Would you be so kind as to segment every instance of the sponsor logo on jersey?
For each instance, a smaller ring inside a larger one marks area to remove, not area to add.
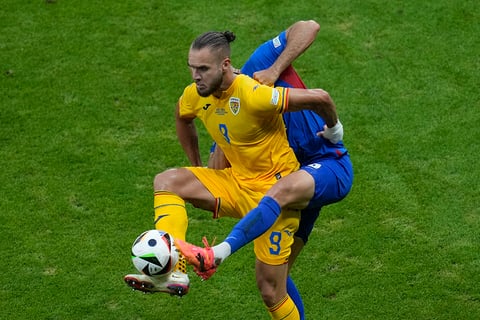
[[[230,109],[233,114],[233,115],[237,115],[239,113],[240,107],[240,99],[235,97],[231,97],[229,100],[229,105]]]
[[[212,104],[208,103],[203,106],[203,110],[207,110],[211,105]]]

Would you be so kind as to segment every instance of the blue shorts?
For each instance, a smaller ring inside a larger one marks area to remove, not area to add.
[[[295,236],[301,238],[306,245],[310,234],[323,206],[338,202],[347,196],[352,186],[353,180],[353,170],[349,155],[346,154],[341,157],[336,159],[324,159],[314,163],[301,167],[300,170],[306,171],[314,178],[315,184],[315,192],[308,206],[301,211],[301,218],[299,228]]]

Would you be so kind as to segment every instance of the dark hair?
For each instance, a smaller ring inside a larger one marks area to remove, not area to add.
[[[193,42],[191,46],[191,49],[199,50],[208,47],[212,50],[223,51],[226,57],[230,57],[230,42],[234,41],[236,37],[234,33],[230,31],[219,32],[211,31],[203,34],[197,37]]]

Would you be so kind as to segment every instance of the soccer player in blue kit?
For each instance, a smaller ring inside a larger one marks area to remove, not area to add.
[[[235,225],[231,232],[222,243],[211,248],[204,238],[205,248],[198,247],[180,240],[176,240],[177,247],[185,257],[189,263],[195,266],[195,272],[203,278],[208,279],[216,270],[217,266],[233,253],[268,230],[278,217],[282,208],[301,209],[301,218],[299,228],[295,235],[295,240],[288,263],[290,269],[298,255],[306,243],[322,207],[342,200],[350,191],[353,180],[353,170],[349,155],[342,141],[336,141],[335,136],[328,136],[324,130],[325,122],[317,113],[307,110],[282,114],[289,142],[301,165],[300,169],[278,180],[269,190],[259,204]],[[306,88],[304,84],[291,65],[294,59],[312,43],[319,29],[319,25],[314,20],[299,21],[273,39],[266,42],[257,49],[242,68],[241,73],[251,76],[264,84],[286,87]],[[297,306],[302,319],[304,318],[303,302],[292,280],[288,276],[287,285],[288,293]],[[217,147],[213,150],[210,166],[217,168],[228,164]],[[271,234],[271,250],[275,250],[281,234]]]

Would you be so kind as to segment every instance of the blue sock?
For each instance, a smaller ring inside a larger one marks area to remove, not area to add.
[[[299,292],[290,276],[288,276],[287,281],[287,292],[288,294],[295,304],[299,312],[300,316],[300,320],[304,320],[305,318],[303,301],[302,300]]]
[[[231,245],[231,253],[233,253],[265,232],[272,226],[280,214],[281,212],[281,207],[273,198],[266,196],[261,199],[261,200],[256,208],[253,209],[235,225],[230,234],[226,237],[225,241]]]

